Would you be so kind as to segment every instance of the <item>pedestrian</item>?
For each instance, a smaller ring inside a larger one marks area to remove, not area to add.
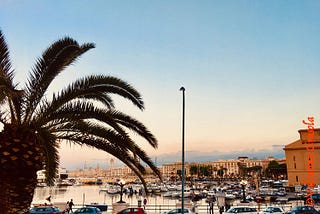
[[[226,201],[225,204],[225,211],[229,210],[231,206],[230,207],[230,202]]]
[[[224,206],[220,206],[219,209],[219,213],[222,214],[224,211]]]
[[[69,212],[69,201],[67,201],[64,211],[65,214],[68,214]]]
[[[213,201],[210,201],[209,204],[209,214],[214,214],[214,205]]]
[[[146,209],[147,199],[145,197],[143,201],[144,207],[144,211]]]
[[[72,212],[72,206],[74,205],[73,200],[72,198],[69,203],[69,210],[67,211]]]

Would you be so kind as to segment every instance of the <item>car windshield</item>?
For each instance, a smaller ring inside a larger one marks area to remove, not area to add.
[[[35,212],[46,212],[51,211],[54,209],[51,207],[35,207],[37,208],[33,208],[32,211]]]
[[[168,214],[182,213],[182,209],[180,208],[176,209],[174,209],[168,212]],[[184,213],[189,213],[189,210],[188,209],[184,209]]]
[[[89,208],[81,208],[77,210],[76,209],[76,213],[93,213],[93,210]]]
[[[251,212],[256,212],[256,209],[255,208],[247,207],[234,207],[236,208],[231,208],[226,212],[231,213],[236,213]]]
[[[238,213],[240,208],[232,208],[227,211],[229,213]]]

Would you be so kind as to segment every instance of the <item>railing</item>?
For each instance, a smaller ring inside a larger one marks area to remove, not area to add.
[[[304,205],[304,201],[293,201],[295,202],[284,204],[273,204],[267,203],[269,204],[263,203],[257,204],[251,205],[253,204],[248,204],[248,206],[257,208],[258,211],[262,211],[264,209],[268,206],[278,206],[284,209],[284,211],[288,211],[292,209],[294,207],[300,205]],[[177,207],[176,205],[172,204],[161,205],[157,204],[156,205],[152,204],[147,204],[145,208],[145,211],[149,214],[163,214],[168,211]],[[207,204],[197,204],[194,208],[194,213],[203,214],[208,214],[209,212],[209,205]],[[213,208],[213,213],[215,214],[219,214],[219,210],[217,205],[215,204]],[[105,212],[101,212],[104,214],[108,213],[112,213],[112,205],[108,205],[108,210]],[[82,204],[75,204],[73,208],[74,211],[78,208],[82,207]],[[315,206],[315,207],[318,211],[320,208],[319,204]],[[136,207],[136,205],[132,205],[129,207]],[[236,204],[232,206],[241,206]]]

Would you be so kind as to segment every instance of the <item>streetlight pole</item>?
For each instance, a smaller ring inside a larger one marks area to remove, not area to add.
[[[242,187],[243,198],[242,203],[247,203],[245,193],[245,188],[247,184],[247,181],[245,180],[241,180],[240,184]]]
[[[116,202],[119,203],[126,203],[122,200],[123,192],[123,188],[125,184],[125,181],[121,179],[119,182],[120,188],[120,201]]]
[[[185,88],[181,86],[180,91],[182,91],[182,171],[181,169],[182,177],[182,199],[181,204],[182,214],[184,213],[184,194],[185,170],[185,159],[184,155],[185,151],[184,145],[185,125]]]

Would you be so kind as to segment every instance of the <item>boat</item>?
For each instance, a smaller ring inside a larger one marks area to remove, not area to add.
[[[118,186],[109,186],[109,188],[107,188],[106,192],[109,194],[116,194],[120,193],[120,190]]]
[[[167,192],[163,194],[163,197],[172,197],[173,196],[173,192]]]
[[[170,185],[166,185],[166,186],[169,192],[170,191],[176,191],[177,189],[177,187],[175,185],[171,184]]]
[[[164,185],[161,185],[160,188],[160,192],[168,192],[168,188]]]

